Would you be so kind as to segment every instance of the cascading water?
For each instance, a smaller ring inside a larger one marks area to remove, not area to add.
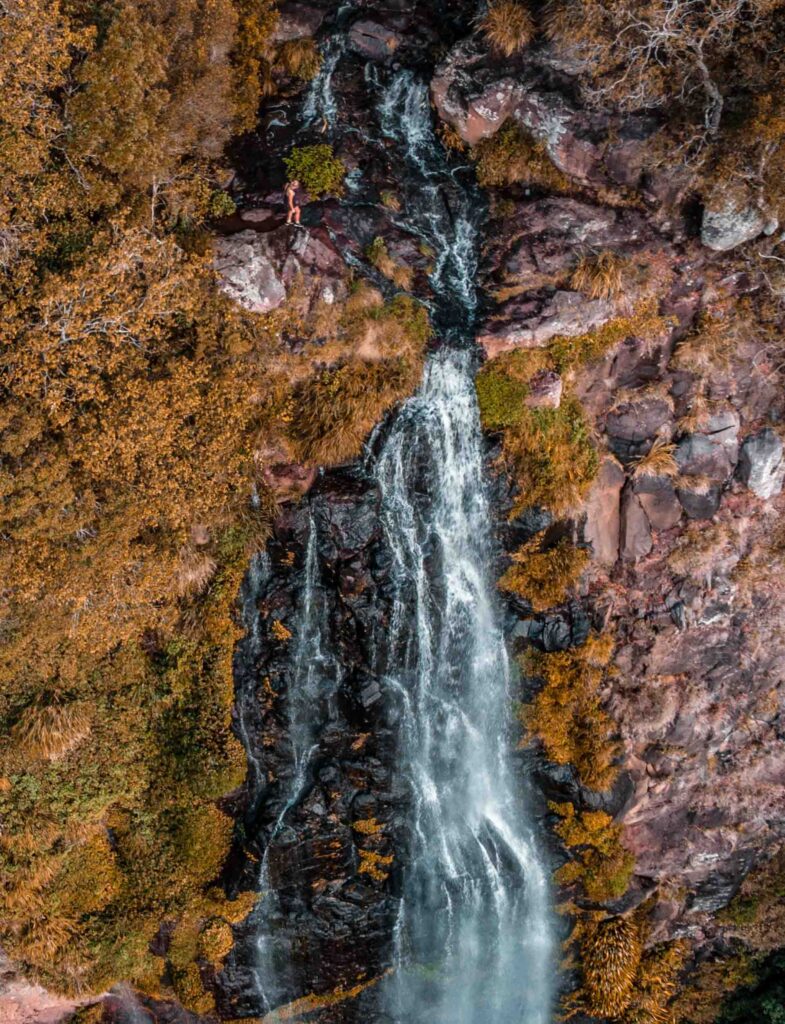
[[[288,945],[275,942],[275,933],[284,913],[270,875],[270,853],[287,827],[287,816],[300,798],[307,783],[310,760],[315,749],[314,736],[317,724],[316,710],[324,700],[331,701],[340,681],[340,668],[323,648],[322,625],[325,619],[318,565],[316,523],[310,518],[299,613],[295,625],[296,639],[287,694],[288,708],[288,736],[290,743],[291,778],[283,805],[270,833],[259,870],[258,887],[261,896],[253,915],[254,944],[253,971],[255,987],[263,1011],[270,1011],[286,999],[286,993],[291,989],[291,967]],[[259,559],[252,564],[246,584],[245,602],[251,601],[258,591],[264,566]],[[258,616],[249,607],[243,618],[251,624],[244,643],[254,645],[257,641]],[[238,715],[240,735],[247,747],[251,746],[243,714]],[[258,763],[250,756],[251,783],[259,778]],[[252,650],[245,653],[252,658]]]
[[[382,131],[406,152],[408,192],[419,197],[412,207],[419,229],[440,256],[431,280],[435,296],[433,319],[446,345],[430,359],[421,389],[398,413],[373,464],[382,493],[385,535],[394,559],[396,590],[392,623],[385,641],[385,683],[401,707],[401,765],[414,798],[411,836],[405,861],[393,980],[385,987],[386,1008],[400,1024],[544,1024],[550,1017],[553,942],[546,875],[505,757],[510,731],[509,664],[487,571],[492,562],[491,515],[483,485],[482,441],[473,382],[472,328],[475,305],[476,221],[482,207],[471,186],[455,187],[445,155],[434,139],[426,87],[409,72],[400,72],[389,85],[380,107]]]
[[[378,130],[363,124],[362,135],[401,157],[402,226],[434,251],[429,311],[440,346],[429,358],[421,388],[372,439],[366,468],[379,494],[383,542],[391,568],[391,611],[380,618],[368,657],[398,733],[396,772],[405,792],[408,820],[396,845],[398,908],[390,956],[392,970],[375,991],[376,1009],[369,1018],[404,1024],[546,1024],[551,1018],[554,944],[547,878],[527,815],[523,782],[510,769],[510,669],[489,569],[493,565],[492,516],[483,482],[483,444],[474,389],[477,247],[485,205],[469,171],[453,166],[434,134],[426,84],[410,69],[388,75],[369,65],[364,80],[377,95]],[[298,944],[297,922],[276,893],[268,851],[286,838],[287,821],[306,797],[323,719],[340,685],[340,667],[332,652],[328,608],[319,572],[317,533],[312,510],[286,689],[289,717],[290,769],[259,870],[260,901],[252,917],[253,973],[259,1009],[265,1014],[299,991],[287,954]],[[303,108],[303,125],[341,131],[332,82],[344,48],[343,36],[335,34]]]

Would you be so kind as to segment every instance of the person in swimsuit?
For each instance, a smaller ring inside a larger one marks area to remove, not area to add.
[[[285,187],[285,193],[288,207],[286,224],[300,224],[301,209],[296,200],[296,194],[299,187],[299,181],[295,179],[287,183]]]

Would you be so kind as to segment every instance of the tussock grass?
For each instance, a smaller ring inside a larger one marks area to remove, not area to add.
[[[430,336],[430,326],[425,308],[410,297],[402,294],[383,305],[376,289],[361,285],[347,303],[342,324],[348,342],[353,345],[354,358],[346,358],[295,384],[292,396],[293,412],[288,433],[298,460],[313,464],[338,464],[358,456],[369,433],[390,407],[411,393],[420,379],[425,346]]]
[[[309,81],[315,77],[321,67],[322,59],[315,42],[312,38],[303,38],[284,41],[278,52],[277,62],[287,74],[304,81]]]
[[[571,276],[571,284],[574,289],[581,292],[592,299],[610,299],[618,297],[622,293],[624,285],[623,277],[626,261],[613,251],[606,251],[598,254],[585,255],[581,257]]]
[[[591,927],[582,944],[583,997],[588,1010],[593,1015],[605,1018],[618,1018],[628,1007],[632,999],[634,985],[642,957],[642,946],[640,929],[636,922],[627,917],[612,917]]]
[[[445,148],[457,152],[465,152],[467,145],[458,132],[452,125],[443,122],[438,129],[439,136]]]
[[[390,280],[400,289],[406,291],[411,289],[414,273],[412,268],[395,260],[390,254],[383,237],[377,236],[366,251],[366,255],[369,260],[384,276]]]
[[[633,473],[633,477],[651,476],[649,477],[665,476],[673,478],[679,474],[679,468],[674,456],[676,445],[661,438],[656,438],[648,453],[636,459]]]
[[[177,566],[175,578],[175,590],[181,598],[200,594],[205,591],[217,568],[217,561],[205,552],[197,550],[189,545],[181,549]]]
[[[33,759],[57,760],[76,747],[90,732],[91,724],[88,712],[81,703],[67,703],[54,696],[49,703],[37,703],[25,709],[12,731],[12,739],[17,746]]]
[[[520,716],[529,737],[535,737],[542,741],[547,758],[557,764],[573,765],[584,784],[596,789],[606,789],[616,777],[617,769],[614,763],[619,746],[611,737],[614,724],[601,705],[600,688],[607,675],[613,648],[612,637],[593,635],[582,646],[568,651],[548,653],[530,651],[523,657],[522,666],[525,673],[543,679],[544,685],[532,702],[521,709]]]
[[[570,395],[557,409],[524,409],[517,424],[504,435],[503,454],[520,486],[520,493],[513,510],[514,515],[529,506],[538,505],[561,514],[578,505],[585,495],[597,471],[598,459],[581,404]]]
[[[479,184],[484,187],[502,187],[517,183],[537,186],[554,191],[567,191],[570,187],[570,180],[554,166],[543,144],[535,141],[513,120],[508,120],[494,136],[478,143],[472,151],[476,159],[477,177]]]
[[[532,16],[524,5],[513,0],[496,0],[489,4],[487,13],[481,22],[481,28],[490,46],[500,54],[509,57],[523,49],[534,36],[535,28]]]

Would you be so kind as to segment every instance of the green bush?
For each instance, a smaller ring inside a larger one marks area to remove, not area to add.
[[[498,372],[491,364],[478,374],[476,381],[476,389],[483,427],[490,431],[496,431],[511,427],[519,421],[524,407],[523,402],[529,390],[527,383]]]
[[[229,194],[222,190],[214,190],[210,196],[208,209],[210,217],[217,219],[230,216],[235,213],[237,208],[235,202]]]
[[[298,180],[312,198],[318,198],[327,194],[338,196],[344,193],[343,180],[347,171],[342,161],[335,156],[332,147],[326,143],[303,147],[295,147],[289,156],[284,159],[289,180]]]

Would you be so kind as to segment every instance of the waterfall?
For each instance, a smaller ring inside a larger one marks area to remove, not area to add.
[[[241,620],[244,631],[243,638],[235,653],[235,666],[254,665],[258,657],[263,641],[260,628],[260,619],[256,605],[259,592],[269,572],[269,559],[265,553],[257,553],[251,559],[250,564],[242,585],[240,598],[241,610]],[[252,739],[249,728],[249,709],[247,705],[247,695],[242,695],[244,699],[238,699],[235,716],[236,730],[246,752],[248,763],[248,774],[247,785],[249,790],[251,809],[255,810],[261,792],[262,782],[262,772],[257,749]]]
[[[413,70],[374,71],[364,77],[376,99],[377,128],[367,128],[399,162],[402,209],[396,220],[434,251],[429,309],[440,347],[429,356],[421,388],[372,439],[365,468],[380,493],[382,533],[391,564],[391,613],[381,619],[370,656],[398,732],[396,771],[407,795],[407,822],[395,848],[397,913],[389,974],[374,991],[381,1019],[401,1024],[548,1024],[551,1018],[555,947],[547,869],[539,854],[526,803],[526,780],[516,776],[507,754],[513,744],[511,674],[493,578],[492,512],[484,483],[483,442],[474,387],[478,240],[486,205],[470,171],[456,166],[435,137],[426,83]],[[297,941],[297,916],[288,919],[271,872],[270,848],[286,846],[287,815],[305,798],[321,727],[341,682],[340,666],[331,652],[328,602],[320,579],[317,532],[312,510],[286,689],[289,716],[290,772],[277,819],[268,832],[258,877],[261,897],[251,919],[255,950],[253,970],[260,1008],[265,1014],[298,991],[288,955]],[[335,33],[304,105],[303,124],[339,130],[332,75],[344,51],[343,35]]]
[[[472,328],[475,307],[476,223],[482,205],[470,185],[443,192],[451,176],[444,152],[434,139],[426,86],[406,70],[394,77],[380,104],[381,130],[405,151],[408,191],[417,197],[418,227],[440,256],[431,280],[435,296],[435,322],[451,342],[429,360],[421,390],[399,411],[372,466],[382,492],[384,533],[394,558],[396,590],[392,622],[386,637],[385,685],[401,710],[400,765],[412,794],[411,838],[405,857],[393,979],[385,988],[386,1009],[399,1024],[545,1024],[550,1018],[554,950],[547,879],[506,754],[510,739],[510,669],[489,569],[493,562],[490,509],[483,485],[483,446],[473,382]]]
[[[346,34],[339,29],[342,22],[351,9],[351,4],[341,4],[335,14],[332,32],[322,50],[321,66],[311,82],[304,100],[301,113],[301,121],[304,128],[319,128],[324,132],[330,131],[335,127],[338,111],[337,103],[333,89],[333,75],[346,49]]]
[[[318,562],[318,536],[315,521],[310,517],[299,609],[294,629],[295,644],[287,690],[288,716],[288,736],[290,744],[290,778],[283,805],[271,830],[259,868],[258,887],[260,899],[252,915],[254,942],[253,981],[264,1013],[271,1010],[284,1001],[291,986],[290,942],[280,925],[285,916],[271,875],[270,854],[285,833],[289,813],[297,804],[307,786],[311,758],[316,748],[315,735],[319,717],[317,710],[325,701],[329,707],[340,682],[340,669],[324,646],[322,628],[325,618]],[[253,563],[246,584],[245,598],[258,592],[263,563]],[[243,716],[239,714],[239,731],[248,750],[251,746]],[[251,752],[249,756],[251,781],[259,774],[258,764]],[[254,616],[257,625],[251,627],[245,639],[246,644],[254,642],[259,616]],[[250,611],[244,602],[244,614]]]

